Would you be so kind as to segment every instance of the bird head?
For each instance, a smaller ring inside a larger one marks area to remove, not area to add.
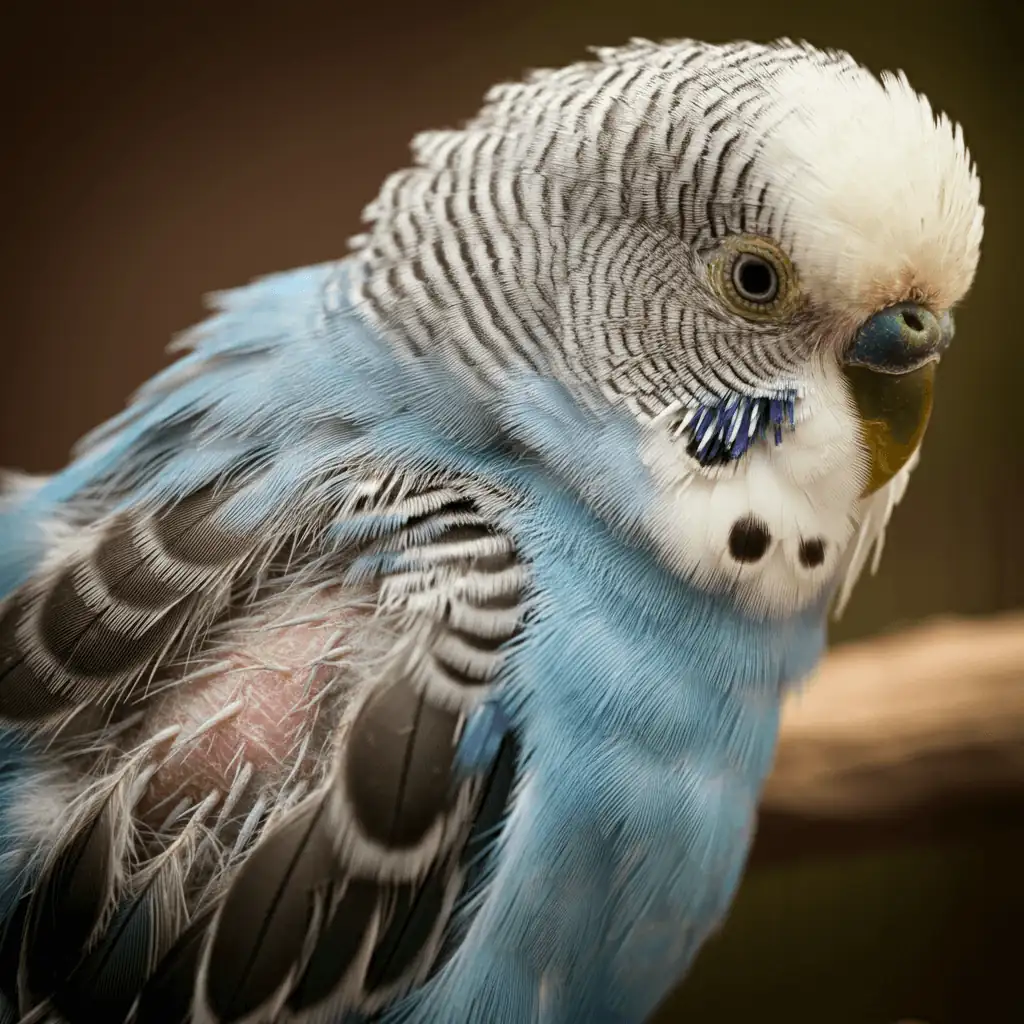
[[[674,567],[708,586],[728,589],[746,608],[788,615],[856,575],[907,483],[930,415],[936,367],[953,334],[954,311],[973,281],[983,235],[979,182],[960,130],[897,74],[877,77],[846,54],[789,42],[712,45],[685,40],[658,44],[638,40],[625,47],[596,50],[594,59],[497,87],[466,128],[417,137],[414,166],[391,177],[368,212],[371,228],[360,241],[355,287],[360,305],[411,352],[438,351],[485,389],[513,368],[555,377],[583,402],[597,401],[631,416],[641,427],[636,451],[656,481],[658,498],[648,515],[659,550]]]

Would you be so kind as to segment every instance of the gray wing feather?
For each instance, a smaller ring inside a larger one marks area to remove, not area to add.
[[[503,815],[516,769],[514,756],[503,761],[501,785],[457,772],[455,755],[466,720],[488,695],[507,643],[521,628],[527,575],[512,542],[480,508],[504,500],[465,481],[427,482],[386,475],[368,484],[348,509],[344,545],[297,523],[298,535],[275,532],[272,547],[288,552],[281,585],[307,588],[326,578],[373,585],[385,648],[370,653],[333,719],[324,764],[304,798],[287,805],[284,791],[257,800],[242,823],[228,821],[229,843],[195,811],[190,823],[144,839],[136,835],[138,787],[126,774],[110,804],[82,797],[37,885],[23,935],[22,1008],[58,1012],[68,1021],[130,1017],[138,1024],[166,1021],[240,1022],[282,1015],[297,1021],[329,1021],[347,1013],[373,1015],[424,981],[451,950],[454,910]],[[176,670],[174,653],[203,647],[215,617],[243,614],[273,554],[267,539],[230,529],[218,514],[239,490],[223,486],[198,492],[170,508],[122,512],[98,521],[92,540],[51,559],[40,573],[0,608],[0,716],[33,731],[101,707],[100,724],[55,735],[55,757],[81,758],[98,735],[103,757],[124,756],[112,727],[149,707],[139,680]],[[43,972],[50,946],[42,922],[72,922],[61,958]],[[139,772],[156,772],[173,735],[131,755]],[[392,525],[362,532],[360,517]],[[80,899],[75,875],[91,879]]]

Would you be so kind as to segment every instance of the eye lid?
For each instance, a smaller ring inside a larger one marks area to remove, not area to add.
[[[708,263],[710,284],[727,310],[749,320],[771,321],[789,318],[802,304],[802,297],[796,270],[786,254],[776,242],[763,236],[749,235],[736,235],[722,239]],[[748,265],[759,263],[768,266],[775,275],[774,294],[768,299],[745,294],[736,281],[736,271],[745,260]]]

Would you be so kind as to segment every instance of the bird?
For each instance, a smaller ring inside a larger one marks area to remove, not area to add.
[[[846,53],[783,39],[766,43],[633,40],[493,88],[465,126],[416,136],[409,165],[388,177],[338,259],[265,277],[212,297],[210,316],[175,341],[172,360],[50,474],[5,473],[0,494],[0,982],[3,1021],[396,1024],[635,1024],[648,1021],[724,922],[743,874],[784,700],[810,676],[826,646],[828,622],[881,551],[887,526],[920,456],[938,366],[953,337],[954,312],[973,284],[984,231],[979,176],[960,129],[897,73],[875,74]]]

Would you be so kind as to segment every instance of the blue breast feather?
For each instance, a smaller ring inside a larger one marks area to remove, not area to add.
[[[524,641],[510,656],[503,694],[526,751],[524,786],[508,827],[492,885],[468,933],[463,953],[413,1001],[418,1014],[393,1017],[421,1022],[523,1020],[633,1024],[645,1020],[684,972],[705,936],[719,923],[734,893],[749,845],[756,802],[774,751],[783,681],[801,676],[818,658],[824,638],[820,610],[785,624],[755,623],[664,572],[651,559],[623,545],[566,494],[550,493],[518,517],[537,596]]]
[[[478,905],[463,947],[437,976],[384,1018],[426,1024],[531,1020],[627,1024],[644,1020],[682,973],[731,900],[748,849],[756,800],[771,763],[783,687],[811,670],[825,643],[823,605],[784,621],[756,620],[739,613],[726,597],[700,591],[659,564],[646,533],[655,487],[638,457],[639,426],[626,414],[588,411],[555,381],[513,372],[485,393],[432,359],[400,360],[344,301],[325,313],[324,290],[347,285],[343,263],[279,274],[220,297],[219,311],[198,330],[193,350],[145,386],[128,409],[87,439],[75,461],[15,508],[0,509],[0,585],[8,592],[31,572],[39,524],[97,484],[116,488],[127,504],[170,500],[240,466],[270,467],[232,514],[241,529],[271,523],[285,503],[309,499],[309,481],[329,474],[338,493],[367,467],[477,477],[515,497],[497,514],[532,567],[529,622],[498,680],[500,699],[523,744],[522,782],[495,864],[495,874]]]

